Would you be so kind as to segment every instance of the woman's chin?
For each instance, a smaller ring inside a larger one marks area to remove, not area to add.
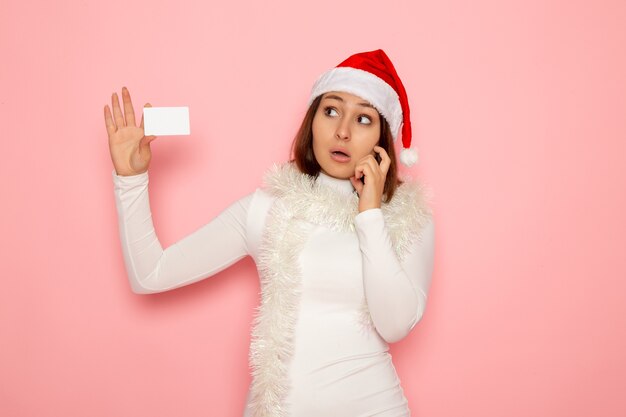
[[[330,163],[322,166],[322,170],[328,175],[335,178],[344,179],[348,179],[354,175],[354,169],[347,165],[339,166],[336,162],[332,161]]]

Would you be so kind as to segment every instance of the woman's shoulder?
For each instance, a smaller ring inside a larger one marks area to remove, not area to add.
[[[389,210],[399,210],[408,206],[424,214],[432,214],[432,205],[431,205],[433,194],[431,186],[423,180],[412,177],[406,174],[399,176],[401,182],[396,189],[390,202],[385,204]]]
[[[250,204],[256,208],[267,206],[271,206],[272,202],[276,199],[276,196],[271,193],[268,189],[262,186],[258,186],[250,195]]]
[[[293,161],[285,161],[287,162],[276,163],[272,164],[266,171],[263,176],[263,183],[260,189],[269,196],[280,197],[294,190],[299,190],[303,191],[312,189],[315,182],[314,178],[301,172],[297,167]]]
[[[381,206],[385,222],[390,232],[393,241],[400,247],[406,248],[410,242],[415,237],[419,237],[429,225],[433,223],[433,211],[431,203],[432,199],[432,189],[426,182],[405,175],[401,178],[402,182],[397,188],[391,200]]]

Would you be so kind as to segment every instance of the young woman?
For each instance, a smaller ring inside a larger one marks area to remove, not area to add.
[[[114,169],[112,173],[124,260],[132,290],[142,294],[163,292],[208,278],[248,255],[254,259],[260,276],[261,302],[254,318],[249,357],[252,375],[244,416],[316,416],[410,416],[410,411],[388,350],[388,344],[403,339],[423,316],[433,268],[434,225],[427,199],[427,189],[418,182],[398,179],[394,143],[402,126],[402,160],[406,165],[416,162],[416,151],[410,148],[410,120],[405,91],[388,57],[381,49],[354,55],[320,76],[313,86],[306,115],[292,145],[292,160],[272,166],[264,176],[264,185],[236,201],[208,223],[164,250],[153,227],[148,194],[148,167],[151,157],[150,142],[156,138],[143,135],[143,119],[137,128],[129,91],[123,87],[124,116],[115,93],[112,99],[113,115],[105,105],[105,119]]]

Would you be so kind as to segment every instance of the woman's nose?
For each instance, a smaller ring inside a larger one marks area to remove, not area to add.
[[[336,133],[336,137],[339,139],[344,140],[349,140],[350,138],[349,120],[345,119],[341,120],[337,127]]]

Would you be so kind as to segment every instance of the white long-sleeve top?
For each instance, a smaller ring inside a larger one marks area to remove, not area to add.
[[[434,252],[434,224],[431,218],[423,228],[420,239],[414,239],[401,262],[394,252],[381,209],[364,210],[354,218],[356,237],[319,228],[311,235],[300,256],[303,273],[303,292],[295,344],[295,354],[290,371],[292,386],[289,401],[295,415],[355,415],[356,407],[362,407],[363,413],[385,404],[389,410],[409,412],[389,356],[387,343],[399,341],[409,333],[423,316],[432,275]],[[274,197],[259,188],[234,202],[206,224],[165,249],[160,244],[153,225],[148,194],[149,173],[130,176],[119,176],[112,172],[123,255],[131,287],[135,293],[144,294],[167,291],[210,277],[248,255],[258,264],[259,247],[266,217]],[[341,193],[353,193],[354,189],[350,181],[334,178],[320,172],[317,180]],[[320,386],[332,387],[322,402],[308,399],[313,388],[320,392]],[[347,379],[340,386],[336,375],[354,375],[356,365],[364,360],[358,381]],[[324,314],[340,314],[344,320],[334,316],[330,321],[320,322]],[[359,324],[367,324],[371,317],[369,333],[357,329]],[[366,396],[369,383],[373,392],[387,392],[387,396],[380,394]],[[320,404],[330,407],[348,407],[339,414],[339,408],[320,408]],[[351,403],[349,392],[359,389]],[[323,342],[338,339],[344,340],[341,344]],[[316,366],[333,362],[336,367]],[[336,258],[332,255],[342,251],[344,255]],[[364,400],[364,396],[371,399],[371,404]],[[327,324],[338,323],[336,328]],[[380,384],[388,388],[382,391]]]

